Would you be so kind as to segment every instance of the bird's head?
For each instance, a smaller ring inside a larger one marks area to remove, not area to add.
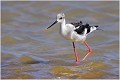
[[[60,23],[62,23],[63,22],[65,18],[65,14],[63,13],[59,13],[58,15],[57,13],[56,21],[47,28],[48,29],[54,25],[55,24],[59,22]]]
[[[62,23],[65,18],[65,14],[63,13],[61,13],[57,15],[57,21],[61,23],[61,21]]]

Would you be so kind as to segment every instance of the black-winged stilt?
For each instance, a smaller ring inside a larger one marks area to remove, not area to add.
[[[83,62],[87,57],[92,51],[92,50],[85,40],[86,40],[86,36],[90,33],[96,30],[102,30],[97,28],[99,26],[91,26],[88,24],[83,25],[82,22],[82,21],[76,23],[72,23],[66,24],[65,18],[65,14],[63,13],[61,13],[57,15],[57,20],[51,25],[46,29],[48,29],[58,22],[61,23],[60,33],[61,33],[63,37],[64,37],[68,40],[72,41],[74,50],[74,52],[76,59],[76,63],[78,63],[78,55],[76,51],[75,44],[74,42],[79,42],[84,43],[87,47],[89,51],[82,60]]]

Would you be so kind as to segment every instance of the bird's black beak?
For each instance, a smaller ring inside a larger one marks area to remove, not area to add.
[[[48,29],[58,22],[57,20],[46,29]]]

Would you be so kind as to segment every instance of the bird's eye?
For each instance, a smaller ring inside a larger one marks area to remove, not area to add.
[[[62,18],[63,17],[59,18],[62,19]]]

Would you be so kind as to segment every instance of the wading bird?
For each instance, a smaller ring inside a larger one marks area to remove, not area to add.
[[[86,36],[92,32],[96,30],[102,30],[97,28],[99,27],[97,25],[95,26],[90,26],[87,22],[84,26],[82,22],[82,21],[74,23],[70,23],[66,24],[65,15],[64,13],[61,13],[57,15],[57,18],[55,22],[46,29],[48,29],[54,25],[54,24],[59,23],[61,24],[60,31],[60,32],[64,38],[66,38],[68,40],[72,41],[73,46],[74,50],[74,52],[76,59],[76,63],[78,63],[78,55],[76,51],[75,44],[74,42],[79,42],[84,43],[87,47],[89,51],[82,60],[83,62],[87,57],[92,51],[92,50],[85,40],[86,40]]]

